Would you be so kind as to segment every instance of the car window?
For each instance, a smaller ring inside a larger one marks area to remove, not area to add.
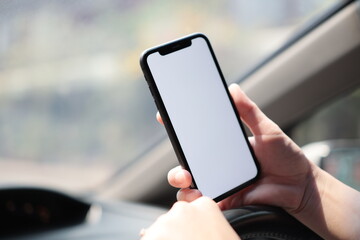
[[[334,100],[333,100],[319,108],[309,116],[294,127],[292,129],[290,133],[293,140],[301,146],[314,142],[329,140],[344,139],[360,139],[360,88],[357,89]]]
[[[193,32],[203,32],[210,38],[225,76],[229,83],[237,80],[250,67],[277,49],[298,29],[320,16],[341,1],[337,0],[310,0],[230,1],[217,0],[211,1],[191,1],[141,0],[137,1],[117,0],[90,1],[85,0],[16,0],[0,2],[0,181],[2,185],[18,183],[47,185],[82,191],[91,189],[106,179],[117,169],[132,161],[166,135],[164,130],[155,120],[156,109],[146,86],[138,64],[139,56],[144,49]]]
[[[302,146],[306,156],[326,171],[344,183],[360,191],[360,87],[344,95],[319,108],[308,117],[292,128],[290,135],[296,143]]]

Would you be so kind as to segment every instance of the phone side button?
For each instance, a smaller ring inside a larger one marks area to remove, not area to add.
[[[159,106],[158,102],[154,99],[154,102],[158,110],[159,110]]]
[[[155,98],[154,97],[153,89],[148,85],[148,87],[153,98],[154,102],[158,109],[159,109],[159,106]]]
[[[154,96],[152,88],[148,85],[149,90],[152,96]]]
[[[145,80],[147,83],[148,85],[148,80],[146,76],[144,75],[146,74],[143,75]]]
[[[156,100],[154,100],[154,102],[158,110],[159,110],[159,106]]]

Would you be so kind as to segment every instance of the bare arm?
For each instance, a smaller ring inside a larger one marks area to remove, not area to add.
[[[290,210],[288,212],[326,239],[360,239],[360,193],[352,188],[344,184],[316,166],[313,168],[313,178],[309,182],[309,187],[300,207],[296,210]]]

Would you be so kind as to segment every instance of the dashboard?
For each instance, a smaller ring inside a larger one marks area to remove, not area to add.
[[[139,235],[140,229],[148,227],[157,217],[166,211],[160,208],[135,203],[123,202],[109,202],[94,200],[90,202],[86,200],[78,199],[66,194],[47,189],[35,188],[12,188],[0,190],[0,223],[2,227],[0,229],[0,239],[32,240],[79,239],[102,239],[106,240],[117,239],[139,239]]]
[[[155,221],[157,217],[166,212],[166,209],[160,208],[139,203],[133,203],[121,201],[107,201],[88,198],[79,198],[49,189],[25,187],[0,189],[0,239],[19,240],[63,240],[100,239],[104,240],[121,239],[134,240],[139,238],[140,230],[149,226]],[[323,239],[281,209],[268,206],[246,206],[241,208],[228,210],[223,212],[229,223],[243,240],[316,240]]]

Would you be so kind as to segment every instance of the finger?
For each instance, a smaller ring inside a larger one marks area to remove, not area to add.
[[[281,133],[280,128],[265,115],[253,101],[249,99],[245,93],[240,89],[239,85],[235,84],[232,84],[228,87],[239,114],[241,118],[249,128],[254,135],[271,134],[276,134]]]
[[[197,199],[202,196],[201,192],[198,190],[197,189],[183,188],[184,189],[180,189],[177,194],[177,199],[178,201],[182,201],[191,202]]]
[[[218,203],[219,208],[223,211],[224,210],[226,210],[238,207],[242,205],[242,194],[238,193],[235,194],[219,202]]]
[[[164,124],[160,114],[158,111],[156,114],[156,118],[159,123],[163,125]]]
[[[253,136],[249,136],[251,137],[248,137],[249,142],[252,147],[256,146],[255,145],[255,138]]]
[[[239,207],[246,205],[250,205],[255,203],[250,201],[248,201],[248,197],[247,197],[250,193],[255,190],[257,185],[256,183],[254,184],[249,186],[236,193],[221,201],[218,204],[221,210],[226,210]]]
[[[171,186],[178,188],[186,188],[190,187],[192,180],[191,174],[186,170],[181,167],[182,166],[177,166],[169,171],[168,174],[168,181]]]

